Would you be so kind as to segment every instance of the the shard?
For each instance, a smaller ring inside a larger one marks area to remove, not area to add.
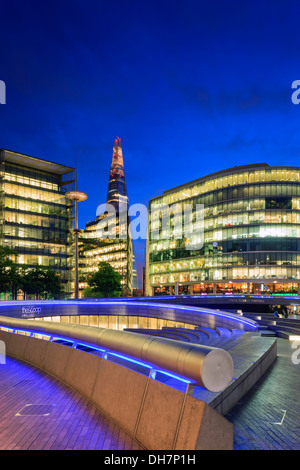
[[[128,200],[125,176],[123,157],[120,138],[118,136],[114,142],[112,158],[110,169],[107,196],[105,203],[99,205],[96,212],[97,216],[95,220],[87,222],[85,231],[81,238],[81,273],[82,277],[81,290],[87,288],[87,280],[89,275],[98,270],[100,262],[107,262],[121,275],[123,292],[122,295],[126,296],[131,294],[133,286],[133,248],[128,215]],[[113,209],[114,215],[111,214]]]
[[[121,144],[121,140],[118,136],[114,142],[112,160],[110,170],[108,187],[107,198],[107,204],[111,204],[114,208],[117,213],[128,211],[128,200],[126,184],[124,166],[122,149]]]

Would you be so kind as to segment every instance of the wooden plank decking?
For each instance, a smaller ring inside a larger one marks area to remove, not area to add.
[[[135,441],[100,412],[80,394],[39,370],[7,356],[5,364],[0,364],[0,450],[143,450]]]

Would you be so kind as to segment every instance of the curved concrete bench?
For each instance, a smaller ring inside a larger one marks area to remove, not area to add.
[[[179,341],[187,342],[191,342],[191,340],[190,336],[184,334],[179,332],[178,333],[174,332],[163,331],[162,329],[154,329],[132,328],[127,328],[122,331],[126,331],[139,334],[146,334],[159,337],[171,339]]]
[[[216,330],[211,328],[205,327],[196,327],[195,329],[206,333],[208,337],[208,345],[214,347],[219,343],[220,343],[220,337]]]
[[[26,331],[22,334],[0,330],[0,340],[5,343],[7,355],[27,362],[62,381],[79,392],[113,420],[145,448],[151,450],[188,450],[199,449],[211,450],[233,449],[233,427],[225,418],[204,402],[195,398],[187,393],[183,393],[153,379],[93,354],[54,342],[26,335]],[[86,328],[76,326],[76,337],[91,339],[90,335]],[[42,337],[43,333],[49,334],[49,329],[44,328],[45,322],[41,325],[29,321],[31,328],[37,329]],[[29,325],[6,321],[7,330],[10,326],[27,329]],[[55,331],[66,336],[67,330],[63,328]],[[1,324],[5,323],[1,317]]]
[[[179,327],[163,327],[160,329],[145,329],[141,328],[131,329],[125,329],[128,331],[147,334],[174,339],[181,341],[190,342],[196,344],[204,344],[210,346],[223,348],[225,349],[236,341],[244,334],[244,330],[238,329],[228,330],[230,329],[217,327],[215,330],[208,328],[201,328],[191,329]]]
[[[194,329],[185,328],[179,327],[162,327],[162,331],[171,332],[177,332],[177,334],[185,335],[185,336],[189,338],[189,340],[191,343],[200,344],[201,336],[199,332]]]
[[[228,328],[216,327],[216,331],[222,339],[230,339],[232,336],[232,332]]]

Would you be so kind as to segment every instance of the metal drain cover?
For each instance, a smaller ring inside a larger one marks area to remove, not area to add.
[[[48,416],[51,412],[55,406],[56,405],[50,404],[52,405],[34,404],[27,404],[15,415],[18,416]]]

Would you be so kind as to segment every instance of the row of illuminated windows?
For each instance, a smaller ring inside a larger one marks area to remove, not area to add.
[[[67,266],[67,262],[66,258],[62,257],[51,257],[39,255],[27,254],[20,254],[17,258],[17,263],[20,264],[24,264],[29,266],[33,266],[37,265],[44,266],[56,267],[58,268],[65,267]]]
[[[59,244],[53,243],[38,243],[34,241],[23,239],[5,239],[3,243],[13,249],[16,249],[21,252],[40,253],[46,255],[57,255],[55,254],[64,255],[66,252],[66,245]]]
[[[125,269],[123,268],[127,267],[127,261],[126,259],[122,259],[120,260],[113,260],[109,263],[113,268],[117,270],[120,269]],[[99,267],[98,265],[87,265],[85,266],[81,266],[80,271],[83,273],[89,273],[98,271]]]
[[[213,214],[214,209],[218,215],[223,212],[220,207],[214,208],[208,208],[203,204],[197,204],[193,200],[190,204],[185,203],[177,204],[170,206],[152,206],[152,211],[149,218],[149,228],[152,230],[171,225],[175,226],[179,224],[182,225],[183,219],[185,223],[188,222],[200,221],[204,218],[210,218]],[[248,201],[248,211],[259,210],[263,209],[271,211],[289,211],[296,207],[292,197],[284,197],[275,196],[264,198],[264,203],[259,207],[253,207],[254,205],[250,203],[256,201],[261,201],[261,199]]]
[[[239,212],[258,211],[267,209],[268,201],[266,201],[266,198],[262,198],[258,199],[251,199],[220,203],[214,206],[210,206],[204,207],[204,216],[205,218]],[[290,209],[282,209],[285,210],[300,210],[300,198],[294,197],[291,200],[291,205]],[[277,211],[277,208],[272,209]]]
[[[256,220],[263,220],[263,215],[262,211],[267,209],[270,201],[264,198],[262,199],[254,199],[242,200],[226,203],[217,204],[213,206],[204,207],[204,212],[199,214],[204,216],[205,226],[208,228],[226,224],[225,223],[233,225],[243,223],[247,223],[248,216],[248,223],[255,223]],[[158,219],[157,217],[150,218],[148,227],[150,231],[160,230],[163,225],[169,225],[174,226],[178,221],[183,228],[184,224],[183,219],[184,216],[186,221],[186,215],[183,209],[183,204],[179,204],[179,208],[176,212],[177,206],[165,207],[164,211],[158,215],[164,215]],[[290,215],[290,210],[300,210],[300,198],[292,198],[290,201],[290,209],[279,209],[275,208],[268,211],[268,222],[272,222],[281,219],[285,223],[297,223],[299,216],[295,220],[295,215]],[[192,209],[193,220],[197,219],[196,207]],[[252,211],[259,211],[260,215],[257,219],[255,213],[251,214],[243,214]],[[207,219],[218,217],[218,220],[207,220]],[[226,218],[233,212],[232,219]],[[275,213],[275,218],[271,215]],[[219,218],[222,214],[223,218]],[[285,213],[287,216],[284,218]],[[241,214],[237,214],[239,211]]]
[[[84,243],[84,240],[80,240],[83,242],[80,246],[80,251],[82,254],[82,256],[89,257],[93,257],[95,256],[118,251],[123,251],[127,249],[127,244],[125,243],[119,243],[111,242],[111,240],[110,240],[106,243],[104,243],[99,246],[89,246],[88,244]]]
[[[273,225],[252,226],[232,227],[234,228],[229,227],[222,230],[218,230],[210,231],[206,232],[205,239],[207,242],[212,241],[216,241],[229,239],[250,238],[255,237],[259,238],[272,237],[293,237],[300,238],[300,226],[287,224],[285,225],[275,224]]]
[[[114,253],[120,251],[126,251],[127,249],[127,245],[123,243],[121,244],[105,244],[101,246],[88,249],[83,249],[86,247],[81,247],[83,248],[82,250],[83,256],[88,257],[95,257],[95,256],[109,253],[113,252]]]
[[[6,224],[4,230],[5,236],[10,236],[18,238],[27,238],[40,240],[52,242],[56,241],[61,243],[66,242],[66,231],[62,230],[56,230],[45,228],[36,228],[27,226],[21,227],[23,226],[17,226]]]
[[[196,259],[186,260],[168,261],[161,263],[150,264],[150,273],[169,273],[177,271],[190,270],[217,267],[224,267],[240,265],[254,266],[267,265],[289,266],[294,265],[300,265],[300,253],[293,253],[289,252],[285,253],[279,252],[267,252],[265,253],[255,252],[253,253],[233,254],[217,256],[219,255],[208,257],[200,257]]]
[[[56,191],[58,191],[59,187],[58,184],[37,179],[19,175],[7,173],[5,175],[5,180],[11,182],[16,182],[20,184],[23,184],[32,186],[39,187]]]
[[[60,207],[55,204],[49,204],[46,202],[38,202],[25,199],[18,198],[12,197],[8,197],[6,194],[5,199],[5,208],[18,210],[25,212],[32,212],[44,214],[64,216],[67,216],[68,210],[64,207]]]
[[[110,254],[102,254],[101,256],[87,257],[81,257],[80,259],[83,264],[87,266],[98,266],[100,262],[107,262],[111,263],[111,261],[125,259],[127,256],[127,252],[123,251],[123,252],[114,253]]]
[[[185,203],[192,202],[195,204],[205,204],[203,205],[215,204],[219,202],[235,199],[241,199],[258,197],[272,197],[285,196],[289,197],[300,196],[300,184],[292,184],[282,183],[280,184],[262,184],[241,186],[223,189],[201,195],[190,199],[186,197],[175,199],[169,202],[167,197],[159,198],[151,201],[151,209],[158,204],[169,204],[180,203],[180,201],[184,201]]]
[[[249,171],[245,171],[240,173],[230,174],[226,174],[226,175],[209,179],[201,183],[189,184],[191,185],[177,191],[175,190],[156,199],[168,204],[171,204],[177,201],[196,196],[207,192],[238,185],[249,184],[264,182],[268,183],[275,182],[299,182],[300,176],[300,170],[282,169],[265,169],[267,170]]]
[[[158,230],[161,235],[161,238],[167,238],[167,235],[174,233],[175,237],[181,233],[183,229],[194,230],[207,230],[215,228],[225,227],[239,225],[259,224],[263,223],[270,224],[300,224],[300,213],[283,210],[274,210],[270,211],[255,211],[219,216],[214,218],[210,218],[186,223],[184,217],[172,217],[152,222],[151,229],[151,234],[154,238],[156,232],[152,232]]]
[[[153,252],[177,248],[182,246],[191,247],[191,248],[198,243],[200,247],[201,241],[204,243],[247,238],[284,237],[293,237],[300,238],[300,226],[287,224],[286,225],[278,224],[270,225],[266,224],[266,225],[231,227],[226,227],[222,229],[211,230],[204,233],[204,238],[201,238],[201,233],[198,238],[196,233],[194,239],[191,235],[187,240],[183,235],[183,237],[175,240],[170,237],[164,239],[162,234],[161,239],[157,240],[152,240],[149,244],[149,252]]]
[[[85,231],[83,237],[89,239],[99,238],[102,239],[107,238],[112,239],[123,238],[127,236],[128,230],[128,224],[120,224],[115,216],[110,218],[104,218],[100,221],[94,224],[87,226]]]
[[[248,213],[243,213],[234,215],[222,216],[217,217],[213,219],[209,219],[204,221],[204,228],[207,229],[230,226],[235,225],[243,225],[264,223],[271,224],[300,224],[300,213],[296,212],[288,212],[285,210],[275,210],[271,211],[256,211]]]
[[[280,252],[278,251],[287,252],[300,252],[300,239],[284,238],[267,238],[265,239],[231,240],[214,243],[210,243],[204,244],[200,250],[188,250],[183,247],[172,249],[168,249],[161,251],[154,251],[149,254],[149,263],[177,260],[190,260],[196,257],[199,258],[203,256],[218,256],[223,253],[261,252],[271,251]]]
[[[93,239],[98,239],[111,241],[112,244],[114,240],[118,242],[121,240],[126,239],[128,236],[128,231],[126,227],[124,226],[118,227],[120,226],[113,226],[113,225],[108,229],[110,230],[104,230],[100,229],[96,231],[85,231],[83,236],[81,238],[93,241]]]
[[[62,219],[57,217],[45,217],[34,214],[21,213],[17,212],[5,211],[5,221],[11,223],[30,225],[35,225],[41,227],[47,227],[51,228],[56,229],[66,230],[67,226],[67,222],[65,218]]]
[[[300,272],[300,268],[279,267],[275,267],[258,267],[222,268],[213,268],[209,270],[189,271],[185,272],[156,275],[150,275],[150,283],[153,285],[157,285],[174,283],[189,282],[219,281],[226,280],[256,279],[259,280],[268,279],[272,280],[279,279],[299,279]]]
[[[21,186],[10,183],[4,182],[4,192],[8,195],[12,195],[23,198],[27,198],[34,199],[40,201],[53,202],[51,203],[63,204],[65,205],[67,201],[64,195],[60,193],[52,192],[38,189],[33,187]]]

